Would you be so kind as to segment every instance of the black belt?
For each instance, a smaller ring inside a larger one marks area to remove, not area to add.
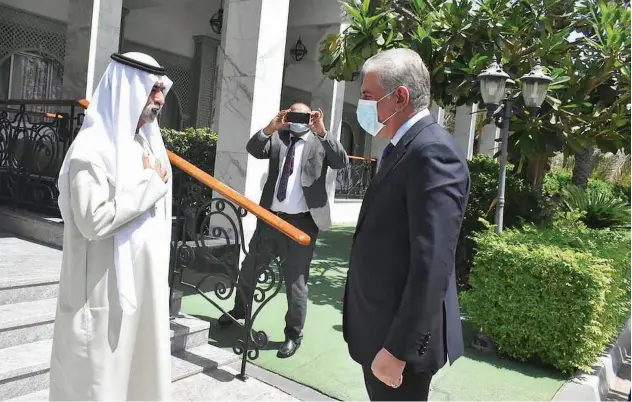
[[[282,212],[272,211],[270,211],[274,214],[279,217],[283,219],[293,219],[311,217],[311,216],[310,212],[306,212],[295,214],[290,214]]]

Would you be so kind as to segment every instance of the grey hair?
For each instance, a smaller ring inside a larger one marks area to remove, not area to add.
[[[369,72],[377,74],[379,85],[388,93],[395,91],[398,87],[403,86],[409,90],[410,96],[410,101],[416,112],[428,108],[430,100],[430,75],[420,56],[414,50],[400,48],[382,51],[368,59],[364,64],[362,68],[362,77]]]

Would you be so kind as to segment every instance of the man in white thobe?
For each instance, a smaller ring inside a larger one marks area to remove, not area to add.
[[[64,223],[63,258],[53,340],[50,377],[50,400],[170,400],[171,382],[168,273],[171,230],[171,170],[156,118],[172,83],[154,59],[142,53],[114,54],[94,94],[81,129],[65,157],[59,177],[59,204]]]

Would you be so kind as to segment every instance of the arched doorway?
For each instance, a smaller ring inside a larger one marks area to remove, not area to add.
[[[181,106],[178,98],[174,91],[169,91],[166,97],[164,106],[158,118],[158,121],[161,128],[168,128],[178,130],[182,130]]]

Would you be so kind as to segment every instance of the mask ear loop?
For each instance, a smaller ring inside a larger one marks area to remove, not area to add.
[[[377,103],[389,96],[391,96],[399,87],[384,96],[378,100],[377,99],[376,105],[376,109],[377,107]],[[383,125],[395,115],[399,112],[397,111],[395,111],[395,112],[382,122],[377,122]]]

